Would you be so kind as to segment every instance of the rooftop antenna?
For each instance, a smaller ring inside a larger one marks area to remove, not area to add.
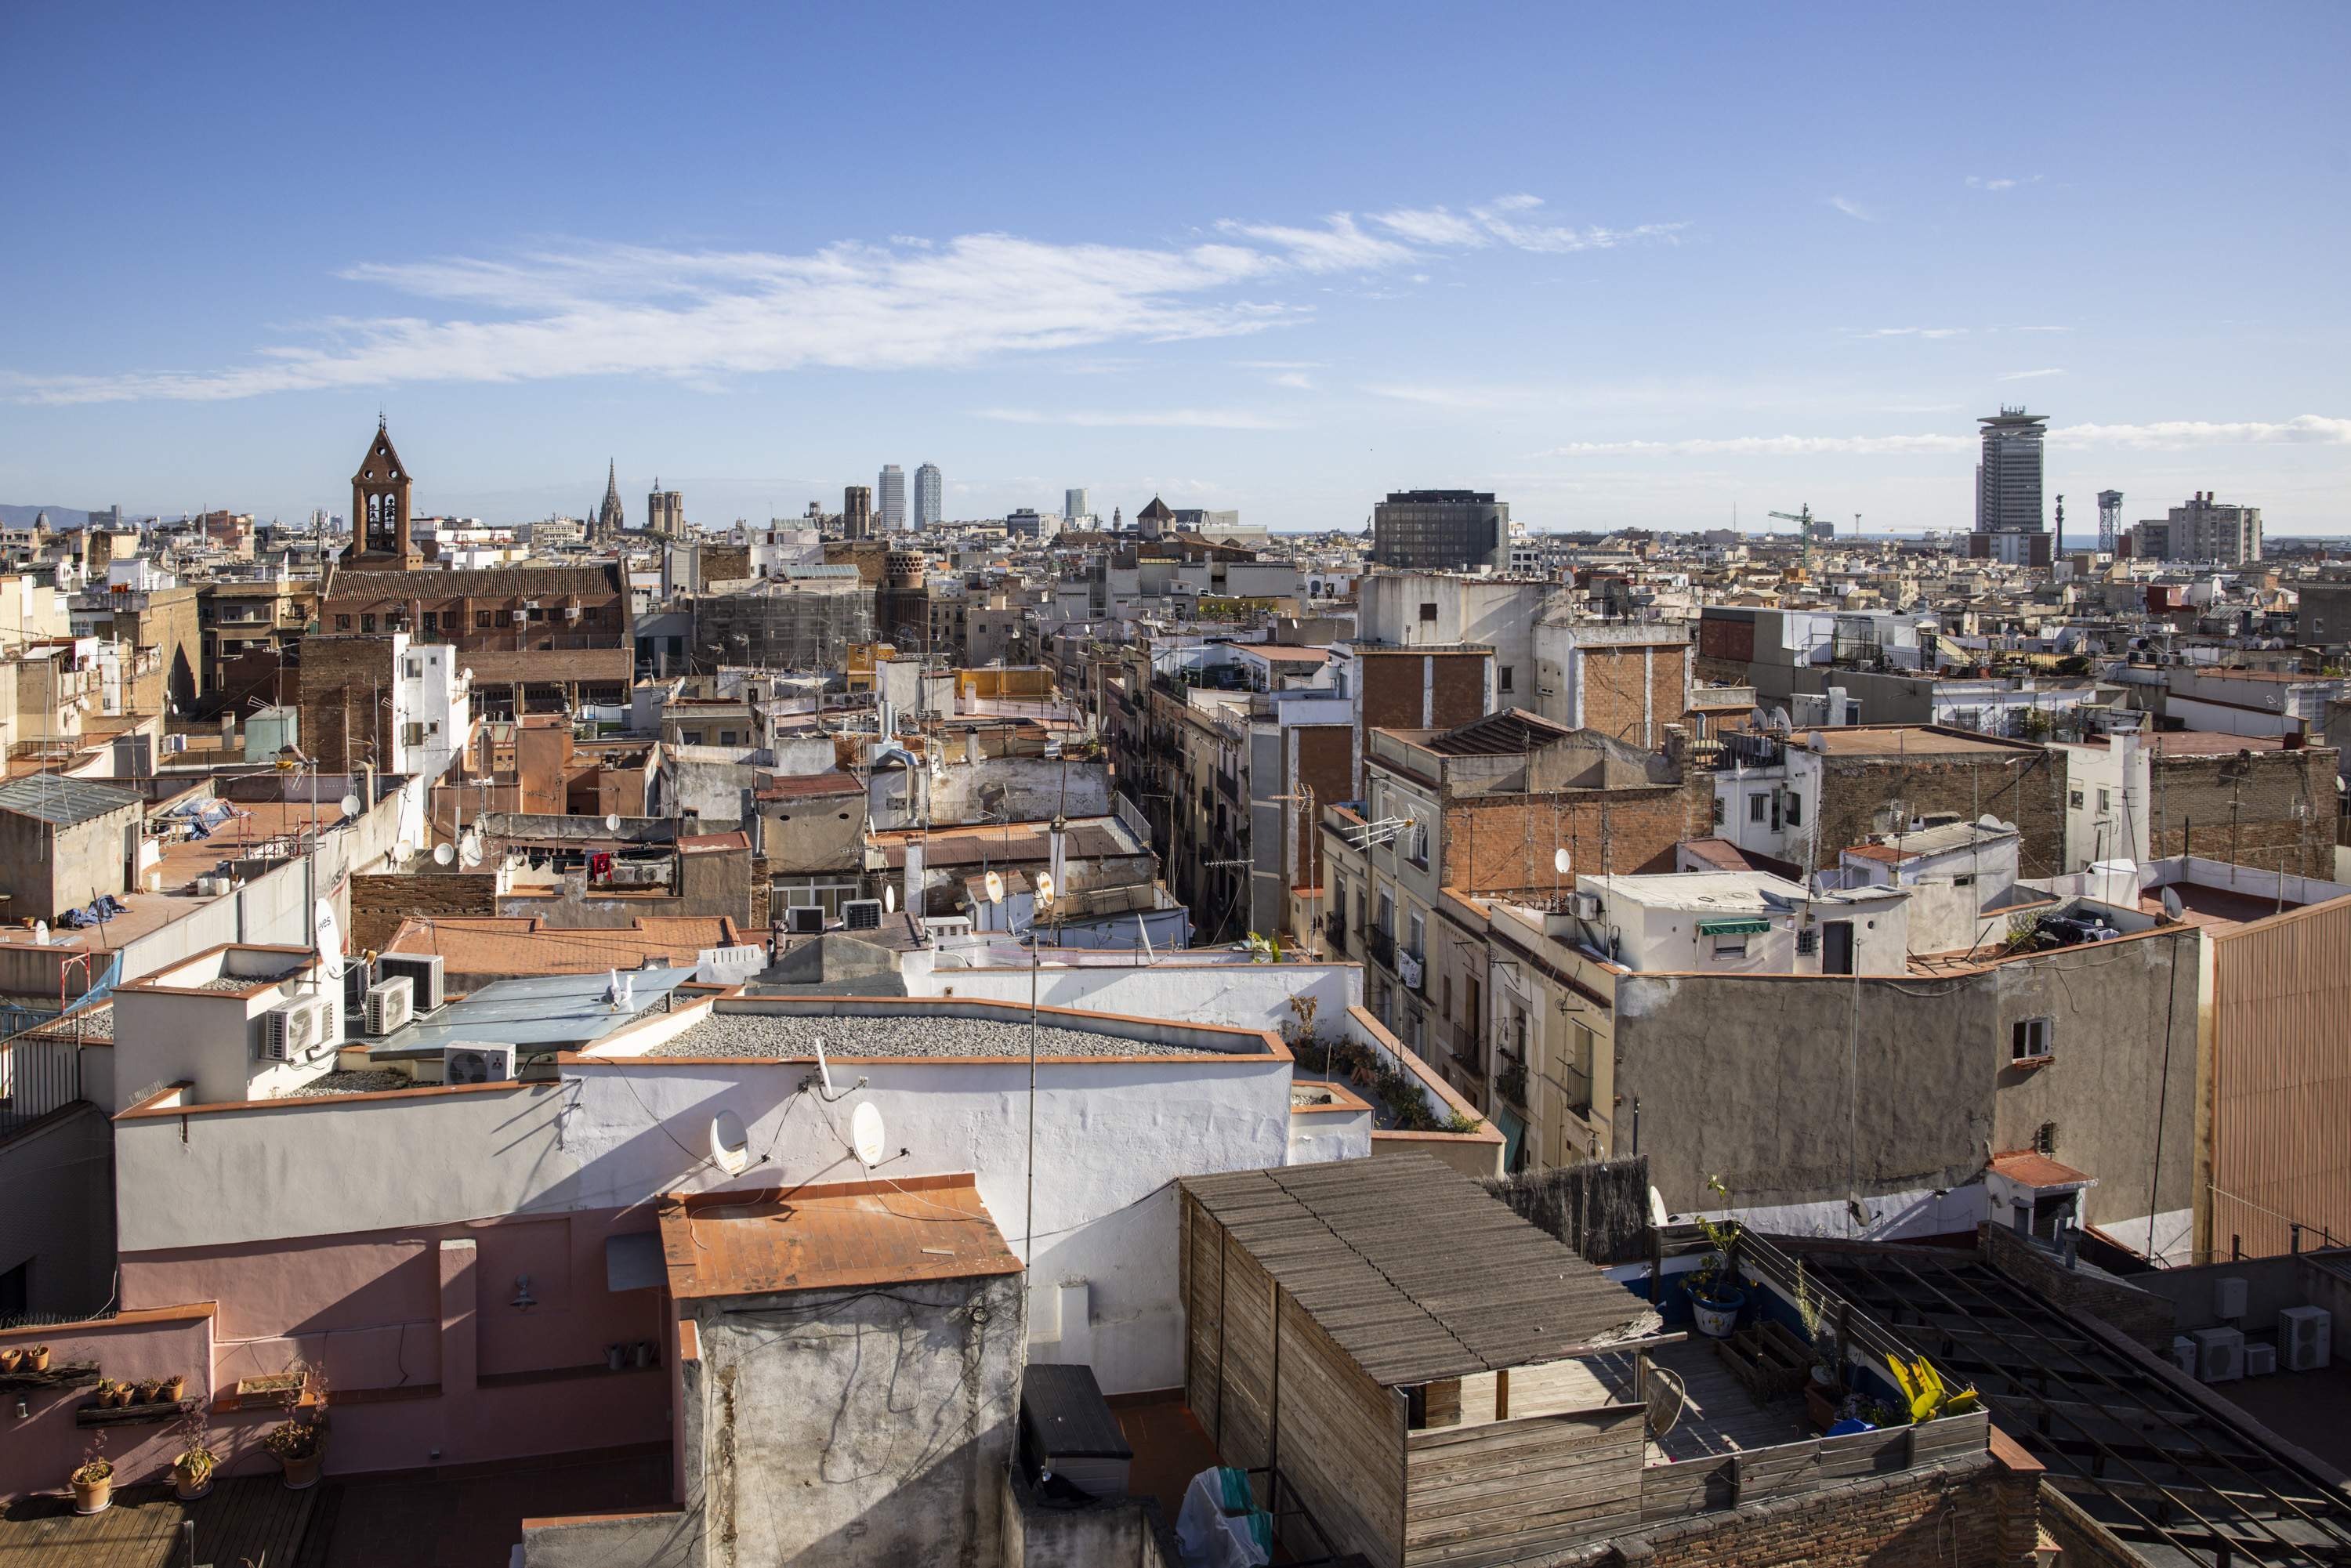
[[[820,1099],[828,1103],[834,1103],[865,1086],[869,1080],[862,1074],[848,1090],[837,1090],[831,1076],[823,1040],[820,1036],[813,1042],[819,1071],[804,1079],[801,1085],[803,1090],[812,1086],[819,1087]]]

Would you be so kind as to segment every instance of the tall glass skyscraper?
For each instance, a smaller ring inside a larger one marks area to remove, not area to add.
[[[1091,514],[1090,497],[1087,488],[1081,486],[1066,489],[1063,514],[1066,523],[1072,528],[1083,527],[1082,519]]]
[[[883,533],[893,533],[904,530],[907,521],[905,477],[899,465],[885,465],[880,471],[876,490],[877,509],[880,528]]]
[[[917,530],[937,526],[943,518],[943,498],[944,484],[942,471],[934,464],[925,463],[917,469],[914,476],[913,505],[913,522]]]
[[[1970,557],[2026,567],[2050,566],[2053,543],[2048,533],[2043,504],[2043,446],[2048,416],[2030,415],[2023,407],[2002,406],[1997,415],[1981,417],[1981,458],[1977,469],[1976,527],[1970,538]]]

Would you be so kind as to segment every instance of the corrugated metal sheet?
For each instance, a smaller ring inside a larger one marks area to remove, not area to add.
[[[2212,1134],[2212,1247],[2224,1254],[2237,1237],[2250,1256],[2288,1251],[2293,1223],[2325,1228],[2338,1241],[2351,1237],[2351,897],[2286,914],[2215,936]]]

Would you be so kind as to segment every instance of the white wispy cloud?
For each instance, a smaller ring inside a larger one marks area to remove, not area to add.
[[[1646,224],[1623,229],[1554,225],[1535,221],[1532,215],[1543,204],[1539,196],[1519,193],[1499,197],[1458,214],[1446,207],[1399,209],[1371,214],[1372,221],[1411,242],[1433,246],[1479,248],[1496,244],[1543,255],[1608,249],[1640,243],[1677,243],[1685,223]]]
[[[2002,373],[1994,378],[2001,382],[2012,382],[2061,376],[2067,372],[2062,368],[2043,368]]]
[[[1437,252],[1504,244],[1534,250],[1607,248],[1646,238],[1669,240],[1679,225],[1579,230],[1531,223],[1535,197],[1507,197],[1473,210],[1474,234],[1426,226],[1412,236],[1383,217],[1372,231],[1343,212],[1313,225],[1221,222],[1215,240],[1155,247],[1048,243],[992,232],[935,241],[900,235],[886,244],[841,243],[807,253],[705,251],[603,244],[538,248],[502,257],[464,256],[355,264],[340,277],[438,308],[324,320],[298,342],[267,344],[227,368],[34,375],[0,370],[0,393],[31,402],[67,403],[151,399],[206,400],[412,382],[507,382],[605,374],[651,376],[709,386],[737,376],[816,367],[875,369],[953,368],[1044,351],[1249,335],[1307,319],[1311,306],[1249,296],[1330,272],[1403,272]]]
[[[1870,455],[1966,452],[1977,448],[1977,439],[1964,434],[1935,433],[1911,434],[1808,436],[1792,434],[1655,441],[1580,442],[1532,455],[1537,457],[1624,455],[1676,456]],[[2173,421],[2137,424],[2085,424],[2052,428],[2048,439],[2059,445],[2107,445],[2146,449],[2172,449],[2251,444],[2279,444],[2351,446],[2351,419],[2307,414],[2279,422]]]
[[[1311,376],[1304,371],[1285,371],[1274,375],[1271,379],[1272,385],[1297,390],[1313,390],[1314,383]]]
[[[1916,337],[1930,340],[1942,340],[1966,336],[1971,329],[1964,328],[1942,328],[1895,327],[1872,329],[1859,334],[1865,339],[1881,339]]]
[[[2001,176],[1985,176],[1971,174],[1965,177],[1965,183],[1969,188],[1990,192],[2004,192],[2022,185],[2039,183],[2043,177],[2039,174],[2025,177]]]
[[[1857,200],[1840,194],[1834,194],[1824,198],[1827,204],[1847,216],[1862,222],[1874,223],[1881,221],[1878,214]]]
[[[1237,430],[1273,430],[1291,428],[1290,422],[1249,410],[1183,408],[1148,411],[1053,411],[1001,407],[975,410],[975,417],[1008,423],[1091,428],[1182,428]]]

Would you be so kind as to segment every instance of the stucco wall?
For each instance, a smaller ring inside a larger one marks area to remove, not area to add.
[[[1040,967],[1037,984],[1041,1005],[1279,1031],[1294,1019],[1289,1002],[1293,996],[1314,998],[1322,1032],[1332,1033],[1346,1009],[1362,1002],[1363,967],[1354,963],[1190,964],[1175,959],[1139,966]],[[980,998],[1025,1005],[1029,999],[1030,973],[1025,967],[979,969],[940,968],[905,975],[912,995]]]
[[[94,1104],[84,1103],[63,1110],[0,1144],[0,1271],[30,1260],[28,1309],[38,1314],[67,1315],[97,1311],[111,1295],[114,1252],[112,1143],[108,1119]]]
[[[893,1568],[909,1563],[992,1564],[1000,1562],[1006,1473],[1015,1441],[1024,1333],[1017,1275],[864,1291],[819,1291],[697,1302],[695,1314],[708,1397],[686,1447],[702,1467],[706,1524],[704,1559],[715,1568],[815,1562],[843,1568]]]

